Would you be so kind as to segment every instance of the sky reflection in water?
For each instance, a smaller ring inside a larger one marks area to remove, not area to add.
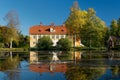
[[[30,52],[30,56],[28,59],[30,60],[24,60],[20,62],[20,67],[17,69],[13,70],[9,70],[2,72],[0,72],[0,80],[64,80],[68,79],[75,80],[111,80],[120,80],[120,75],[119,77],[120,72],[120,68],[119,63],[120,63],[119,58],[120,58],[116,52],[112,53],[115,55],[113,56],[107,56],[111,54],[105,53],[92,53],[92,54],[88,52],[60,52],[52,54],[52,52]],[[35,66],[32,70],[31,67],[31,65],[37,66],[36,71],[35,70]],[[52,59],[56,57],[58,59],[54,60],[56,59],[52,60]],[[44,62],[39,62],[42,61]],[[20,57],[22,57],[21,55]],[[35,64],[36,63],[38,64]],[[95,66],[96,65],[98,66]],[[38,69],[40,70],[37,70]]]

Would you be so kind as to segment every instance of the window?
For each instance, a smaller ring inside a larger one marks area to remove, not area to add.
[[[41,30],[37,30],[40,32],[41,32]]]
[[[55,37],[55,35],[52,35],[52,39],[56,38]]]
[[[33,44],[36,44],[36,42],[33,42]]]
[[[41,37],[41,35],[39,35],[39,40]]]
[[[33,38],[36,39],[36,36],[34,34]]]
[[[61,38],[64,38],[64,35],[61,35]]]
[[[63,28],[61,31],[64,32]]]
[[[56,35],[56,39],[59,39],[59,35]]]

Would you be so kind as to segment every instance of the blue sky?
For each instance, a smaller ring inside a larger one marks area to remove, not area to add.
[[[8,24],[3,20],[3,18],[10,10],[14,10],[18,13],[21,26],[20,28],[23,34],[28,35],[29,33],[29,28],[34,25],[39,25],[40,21],[41,22],[45,25],[50,25],[50,23],[54,22],[56,26],[57,25],[60,25],[65,22],[65,21],[68,17],[70,13],[70,8],[75,0],[0,0],[0,25],[4,25]],[[98,17],[99,17],[106,22],[107,26],[109,26],[112,19],[118,19],[120,16],[120,0],[78,0],[79,5],[82,10],[87,10],[89,8],[94,8]]]

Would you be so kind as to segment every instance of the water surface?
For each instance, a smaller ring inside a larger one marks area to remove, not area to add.
[[[102,51],[93,51],[95,52],[89,51],[81,51],[75,52],[77,51],[71,52],[53,51],[39,51],[33,52],[35,51],[31,51],[29,52],[0,52],[0,80],[120,80],[120,52],[108,51],[110,52]]]

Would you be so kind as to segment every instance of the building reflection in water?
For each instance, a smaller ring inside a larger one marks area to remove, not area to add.
[[[38,52],[30,51],[30,64],[37,64],[38,62]]]
[[[60,56],[61,58],[62,59],[62,56],[66,54],[65,53],[57,52],[51,52],[51,54],[49,55],[50,54],[47,55],[45,54],[45,55],[40,55],[41,53],[42,52],[38,52],[30,51],[30,62],[31,66],[30,64],[30,70],[37,72],[42,72],[40,73],[45,72],[64,72],[64,74],[67,70],[67,63],[70,63],[68,59],[67,61],[67,59],[63,60],[65,59],[62,60],[59,59]],[[72,61],[73,64],[75,60],[76,61],[77,61],[81,59],[81,53],[79,52],[72,52],[68,54],[71,55],[72,60],[71,58],[70,61]],[[47,62],[43,62],[47,59],[43,59],[42,61],[39,61],[39,57],[45,56],[46,55],[46,56],[50,56],[51,56],[51,60]]]
[[[62,64],[57,63],[53,63],[51,64],[44,64],[34,65],[30,65],[30,70],[34,71],[35,72],[41,72],[39,73],[48,72],[64,72],[64,74],[67,70],[67,64],[61,63]]]
[[[65,73],[67,69],[67,64],[63,62],[62,63],[58,57],[56,52],[52,52],[52,54],[51,61],[46,63],[44,62],[39,62],[38,57],[38,52],[35,52],[31,51],[30,54],[30,62],[31,66],[30,64],[30,70],[34,71],[35,72],[42,72],[40,73],[45,72],[64,72]],[[41,54],[40,56],[42,56]]]
[[[81,60],[81,58],[82,52],[75,52],[75,50],[72,54],[73,60],[77,61]]]

